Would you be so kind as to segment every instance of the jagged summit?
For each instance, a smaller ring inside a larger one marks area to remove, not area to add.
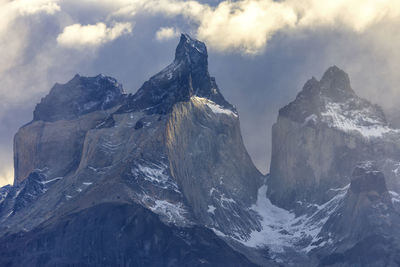
[[[187,34],[182,34],[180,41],[177,47],[174,61],[163,70],[152,77],[146,82],[142,86],[135,94],[130,96],[127,104],[120,108],[120,113],[142,110],[146,110],[147,113],[165,114],[170,112],[175,103],[188,101],[191,97],[196,96],[209,99],[222,107],[230,110],[236,112],[234,107],[224,99],[216,83],[215,78],[211,77],[208,71],[208,60],[207,49],[204,43],[197,40],[193,39]]]
[[[336,66],[332,66],[326,71],[320,81],[314,78],[307,81],[302,90],[297,96],[295,100],[284,107],[279,111],[279,115],[294,121],[307,125],[328,124],[329,127],[338,129],[347,132],[357,132],[367,137],[375,137],[391,131],[388,126],[384,112],[379,106],[373,104],[362,98],[357,96],[351,87],[349,78],[347,74]]]
[[[76,74],[70,81],[65,84],[55,84],[46,97],[42,98],[40,103],[36,105],[33,121],[41,120],[46,121],[67,120],[74,119],[81,115],[97,110],[104,110],[112,107],[121,102],[125,95],[121,84],[120,84],[113,78],[100,74],[94,77],[86,77]]]
[[[354,97],[355,93],[351,87],[349,78],[348,74],[336,66],[332,66],[325,72],[320,82],[321,93],[331,98],[336,101],[343,101],[350,97]]]
[[[208,57],[206,45],[204,43],[192,38],[187,34],[181,34],[180,41],[176,49],[175,57],[175,61],[183,61],[187,60],[193,64],[198,64],[198,63],[202,64],[205,63],[207,66],[207,57]]]
[[[48,95],[42,99],[35,109],[33,121],[51,121],[75,119],[80,116],[96,110],[104,110],[119,105],[121,106],[117,113],[122,113],[143,110],[148,114],[165,114],[170,112],[175,103],[188,101],[195,96],[208,99],[220,107],[236,114],[235,108],[224,99],[216,83],[215,78],[210,76],[208,69],[208,57],[206,45],[202,42],[192,38],[187,34],[182,34],[176,50],[174,61],[163,70],[152,77],[140,87],[136,94],[127,96],[122,87],[114,78],[100,74],[94,77],[84,77],[77,74],[66,84],[55,84]]]

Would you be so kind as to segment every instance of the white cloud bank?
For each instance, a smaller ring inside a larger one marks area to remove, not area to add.
[[[162,27],[156,32],[155,36],[158,41],[160,41],[169,40],[177,37],[180,35],[180,31],[172,27]]]
[[[210,47],[219,51],[230,50],[239,50],[245,53],[256,53],[263,50],[272,36],[280,31],[302,29],[311,29],[319,27],[331,27],[361,32],[378,23],[383,22],[399,21],[400,15],[400,1],[396,0],[284,0],[280,1],[268,0],[254,0],[222,1],[215,7],[195,1],[163,0],[134,1],[122,0],[108,1],[110,0],[102,0],[101,5],[110,9],[113,17],[132,17],[140,13],[161,14],[167,16],[182,16],[197,24],[197,37],[207,42]],[[87,3],[95,3],[91,0],[86,0]]]
[[[9,2],[9,8],[10,8],[22,15],[30,15],[42,12],[49,14],[53,14],[58,11],[60,11],[59,0],[18,0]]]
[[[105,23],[100,22],[93,25],[87,25],[75,24],[65,27],[63,31],[57,38],[57,43],[65,47],[74,48],[95,47],[114,40],[119,37],[126,34],[130,34],[132,31],[132,23],[116,23],[111,27],[107,27]]]

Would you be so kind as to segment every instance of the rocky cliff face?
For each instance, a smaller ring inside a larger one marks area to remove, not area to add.
[[[352,170],[360,161],[369,160],[376,160],[384,171],[388,181],[389,190],[400,191],[399,180],[396,169],[399,163],[400,153],[399,141],[400,137],[399,131],[390,127],[381,108],[357,96],[351,88],[348,75],[337,67],[330,67],[319,82],[314,78],[308,81],[294,101],[280,110],[278,120],[273,127],[273,144],[268,195],[274,203],[287,208],[293,208],[300,203],[324,203],[332,197],[328,190],[342,187],[349,183]]]
[[[89,78],[76,75],[72,80],[65,84],[56,84],[35,108],[33,121],[21,128],[15,136],[14,141],[14,152],[15,184],[21,183],[32,171],[46,169],[50,177],[63,177],[73,172],[78,166],[81,156],[82,148],[85,136],[88,130],[96,127],[110,115],[115,107],[119,106],[123,103],[125,96],[121,85],[117,83],[115,79],[101,75]]]
[[[143,245],[149,248],[146,255],[127,255],[127,249],[121,257],[94,244],[92,255],[77,254],[74,258],[78,264],[106,265],[111,262],[126,263],[131,266],[148,263],[155,266],[208,265],[221,265],[224,258],[234,266],[251,265],[248,260],[228,246],[206,227],[232,238],[246,241],[252,232],[261,229],[260,218],[250,207],[256,202],[258,189],[264,178],[254,166],[242,143],[237,110],[222,97],[214,79],[208,74],[207,50],[204,44],[186,35],[182,35],[173,63],[148,81],[133,95],[125,95],[121,86],[114,79],[100,75],[92,78],[77,76],[64,85],[55,85],[34,111],[34,120],[20,129],[15,137],[15,184],[11,189],[3,189],[0,207],[0,233],[10,235],[23,231],[29,232],[21,238],[15,236],[4,239],[10,248],[18,249],[25,241],[33,245],[20,256],[28,262],[38,262],[45,265],[61,264],[72,252],[67,249],[61,253],[62,247],[42,247],[41,242],[50,239],[57,243],[60,238],[58,230],[69,225],[64,232],[70,236],[64,245],[68,247],[87,234],[76,229],[85,224],[84,218],[103,207],[122,211],[115,214],[117,221],[107,222],[104,227],[105,238],[120,223],[132,235],[141,236],[140,230],[128,230],[136,225],[144,225],[147,219],[161,235]],[[182,245],[175,246],[165,255],[160,254],[169,237]],[[129,219],[123,217],[123,212],[137,211],[148,214]],[[129,243],[128,237],[124,242],[133,249],[141,244],[139,238]],[[216,250],[204,256],[205,244],[209,244]],[[103,210],[95,220],[108,220]],[[111,238],[110,244],[97,244],[101,246],[112,245],[119,240]],[[14,252],[3,254],[7,261]],[[30,252],[37,250],[44,252],[39,256]],[[106,259],[101,263],[101,255],[103,251]],[[48,259],[59,253],[61,258]],[[182,254],[180,250],[187,250],[189,245],[189,252]],[[91,239],[91,230],[86,237]],[[149,229],[148,233],[150,240],[152,234]]]

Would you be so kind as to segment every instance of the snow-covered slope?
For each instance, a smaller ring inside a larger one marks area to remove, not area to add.
[[[376,110],[370,106],[362,107],[363,100],[356,98],[350,99],[342,103],[332,102],[329,98],[325,98],[325,111],[321,113],[321,121],[326,123],[330,127],[349,133],[361,134],[365,138],[382,137],[389,133],[398,133],[398,130],[391,128],[384,119],[376,115]]]

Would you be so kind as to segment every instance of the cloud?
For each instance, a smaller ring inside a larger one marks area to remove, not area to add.
[[[14,169],[8,166],[6,168],[2,169],[0,169],[0,185],[13,184],[14,176]]]
[[[280,1],[272,0],[255,0],[221,1],[217,6],[212,6],[195,1],[163,0],[134,1],[122,0],[110,1],[104,0],[102,4],[110,9],[111,17],[133,17],[139,14],[160,14],[171,17],[182,16],[197,25],[196,29],[197,37],[207,42],[210,47],[218,51],[235,50],[250,54],[261,52],[266,46],[269,40],[277,33],[292,30],[314,29],[320,27],[330,27],[358,32],[362,32],[372,26],[382,22],[399,21],[400,13],[400,2],[396,0],[284,0]],[[93,1],[87,0],[86,2],[94,3]]]
[[[245,1],[231,2],[225,1],[220,4],[214,9],[208,12],[201,18],[199,27],[197,31],[198,37],[204,40],[215,49],[220,51],[233,49],[252,54],[261,51],[266,45],[269,39],[278,31],[290,27],[294,27],[297,21],[297,15],[291,7],[275,1]]]
[[[162,27],[156,32],[155,36],[158,41],[162,41],[172,39],[179,36],[180,34],[180,32],[176,29],[172,27]]]
[[[190,19],[194,19],[198,20],[202,18],[206,11],[211,11],[211,7],[207,4],[203,4],[197,1],[164,0],[150,0],[146,1],[134,0],[133,1],[127,0],[119,0],[113,1],[111,6],[109,0],[103,0],[102,3],[112,9],[113,9],[111,16],[122,16],[131,17],[141,13],[154,14],[163,14],[167,16],[177,16],[181,15],[186,17]],[[86,0],[86,2],[93,3],[93,0]]]
[[[26,40],[28,33],[28,27],[20,27],[17,22],[22,18],[35,15],[41,13],[52,15],[61,9],[58,4],[59,0],[18,0],[12,1],[4,0],[0,0],[0,51],[7,51],[7,53],[0,53],[0,75],[0,79],[3,72],[15,66],[18,62],[22,60],[21,56],[25,47],[27,42]]]
[[[315,0],[299,1],[291,0],[287,3],[295,10],[299,17],[298,24],[300,26],[310,27],[324,25],[328,25],[336,27],[342,26],[355,31],[361,32],[373,25],[383,21],[398,21],[400,16],[400,2],[396,0],[334,0],[336,1],[325,0],[321,1]]]
[[[16,11],[21,15],[30,15],[42,12],[49,14],[53,14],[56,12],[60,11],[59,0],[15,0],[17,1],[12,1],[8,4],[10,9],[12,9]]]
[[[57,38],[57,42],[62,46],[71,48],[94,47],[104,44],[104,43],[112,41],[121,36],[132,32],[132,23],[116,23],[111,27],[107,27],[105,23],[100,22],[93,25],[87,25],[75,24],[65,27],[63,31]]]

